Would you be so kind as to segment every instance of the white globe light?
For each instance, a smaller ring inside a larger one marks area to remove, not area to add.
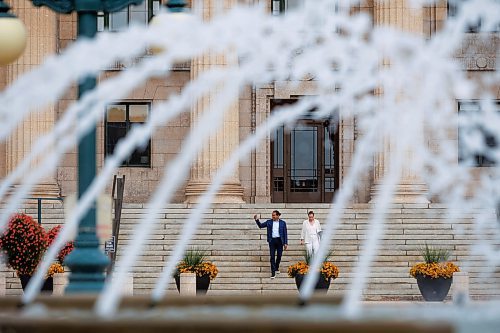
[[[0,65],[5,65],[10,63],[16,60],[23,52],[25,48],[26,44],[27,37],[26,30],[21,20],[15,17],[0,17]]]

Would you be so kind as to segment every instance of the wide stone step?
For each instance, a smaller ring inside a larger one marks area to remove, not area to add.
[[[221,204],[207,209],[196,233],[188,245],[206,249],[210,259],[218,266],[219,276],[212,282],[209,293],[216,295],[237,295],[297,293],[294,280],[287,277],[286,270],[293,263],[302,260],[303,248],[299,243],[302,222],[306,217],[307,210],[313,209],[324,228],[331,205],[327,204]],[[471,247],[481,241],[492,240],[495,247],[500,245],[499,229],[494,212],[487,212],[488,225],[476,235],[474,219],[486,212],[480,208],[457,218],[452,218],[444,205],[431,204],[392,205],[385,216],[384,225],[385,231],[379,242],[379,248],[371,264],[366,287],[363,293],[367,299],[382,299],[386,297],[419,297],[416,281],[408,275],[410,267],[421,260],[419,250],[425,243],[445,247],[451,251],[451,258],[461,267],[466,265],[469,276],[471,294],[480,297],[500,295],[500,272],[494,270],[484,256],[470,253]],[[175,204],[162,208],[154,217],[155,228],[145,241],[144,250],[134,268],[134,290],[136,294],[151,293],[165,264],[179,240],[183,226],[194,211],[193,207],[185,204]],[[330,247],[334,255],[329,259],[339,266],[340,276],[332,285],[329,292],[344,293],[350,287],[359,258],[365,249],[373,212],[371,204],[357,204],[344,209],[335,231]],[[253,214],[262,215],[262,219],[269,218],[273,209],[281,210],[289,230],[289,250],[284,253],[281,266],[282,274],[274,280],[270,280],[269,256],[265,230],[259,230],[253,221]],[[133,242],[136,226],[141,223],[150,211],[147,204],[126,204],[122,212],[120,231],[118,260],[124,257],[122,252]],[[43,204],[43,223],[47,228],[64,223],[64,210],[60,203]],[[11,270],[6,270],[6,295],[21,294],[18,279]],[[33,216],[37,215],[37,205],[30,204],[23,207],[24,211]],[[169,286],[169,293],[177,293],[172,280]]]

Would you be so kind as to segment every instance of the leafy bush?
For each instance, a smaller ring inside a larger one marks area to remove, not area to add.
[[[339,270],[337,266],[330,262],[324,262],[320,270],[321,276],[326,280],[332,279],[336,279],[339,274]],[[294,278],[298,274],[304,275],[308,273],[309,266],[305,261],[301,261],[288,267],[288,276]]]
[[[304,261],[299,261],[299,262],[288,267],[288,276],[294,278],[298,274],[304,275],[308,272],[310,263],[311,263],[313,256],[308,252],[304,250]],[[332,263],[327,261],[333,252],[329,252],[323,261],[323,266],[320,268],[320,272],[324,279],[328,281],[330,279],[336,279],[339,274],[339,268]]]
[[[48,245],[48,238],[47,234],[41,225],[36,222],[32,217],[21,213],[12,216],[6,228],[0,237],[0,247],[7,260],[7,265],[15,270],[18,275],[32,275],[36,269]]]
[[[304,260],[307,265],[310,265],[313,259],[313,254],[308,252],[307,250],[304,250],[303,254]],[[329,251],[331,252],[328,252],[323,261],[326,262],[327,262],[329,258],[333,255],[333,251]]]
[[[206,261],[207,256],[206,251],[198,249],[188,249],[185,254],[182,261],[177,265],[177,269],[175,275],[179,275],[181,273],[195,273],[198,277],[209,275],[211,280],[215,279],[218,273],[218,269],[213,263]]]
[[[419,275],[423,275],[432,278],[452,278],[454,272],[458,272],[459,270],[458,266],[450,262],[444,263],[439,263],[433,262],[435,263],[419,263],[413,266],[410,270],[410,275],[415,278]]]
[[[45,252],[55,239],[61,228],[60,224],[53,228],[48,232],[36,221],[31,216],[20,213],[12,216],[5,230],[0,236],[0,248],[7,260],[7,266],[15,270],[18,275],[33,275]],[[46,276],[51,276],[55,273],[60,273],[64,272],[62,265],[66,256],[73,250],[74,246],[73,242],[68,242],[58,254],[57,259],[58,263],[52,264]]]
[[[187,265],[190,266],[197,266],[201,264],[206,260],[207,256],[206,251],[199,249],[194,248],[186,251],[182,261]]]
[[[418,263],[411,267],[410,271],[410,275],[415,278],[419,275],[427,276],[434,279],[439,278],[452,278],[454,272],[459,272],[459,267],[451,262],[447,262],[450,256],[449,251],[441,248],[431,247],[426,244],[420,251],[424,261],[423,263]]]
[[[64,264],[64,260],[66,256],[70,253],[71,253],[74,248],[74,241],[69,241],[71,242],[67,242],[59,252],[57,256],[57,261],[62,265]],[[48,237],[48,245],[46,246],[50,247],[54,241],[61,229],[61,225],[58,225],[54,227],[47,233]]]
[[[447,261],[450,255],[449,251],[445,249],[433,247],[431,247],[426,243],[424,247],[420,251],[425,263],[429,264],[432,263],[436,263],[443,262]]]
[[[52,277],[54,274],[59,273],[64,273],[64,267],[58,262],[56,263],[54,263],[50,266],[46,275],[46,277]]]

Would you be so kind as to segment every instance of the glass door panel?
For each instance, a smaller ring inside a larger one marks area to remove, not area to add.
[[[301,119],[292,129],[280,127],[273,133],[271,143],[271,174],[272,202],[283,202],[298,203],[331,202],[335,191],[338,187],[338,156],[336,147],[338,147],[338,134],[335,126],[329,126],[328,122],[311,119]],[[272,100],[272,108],[293,103],[297,100]]]
[[[290,161],[288,171],[290,181],[289,184],[290,198],[291,202],[307,200],[316,201],[319,193],[318,170],[318,126],[298,125],[290,131]]]
[[[274,132],[273,139],[271,144],[272,158],[272,198],[273,202],[285,202],[284,192],[285,188],[284,165],[284,128],[280,127]]]

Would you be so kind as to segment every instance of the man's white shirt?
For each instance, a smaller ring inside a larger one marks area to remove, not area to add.
[[[280,237],[279,230],[279,219],[278,221],[274,221],[273,219],[272,233],[272,237],[274,238],[278,238]]]

